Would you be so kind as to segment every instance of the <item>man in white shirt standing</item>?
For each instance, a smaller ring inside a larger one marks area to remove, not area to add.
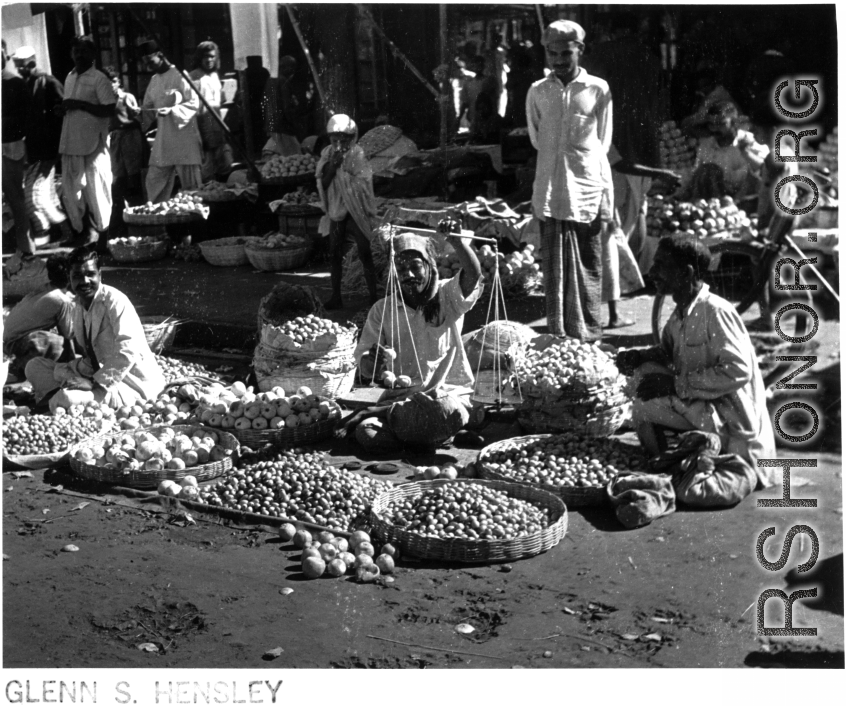
[[[571,21],[559,20],[547,26],[542,39],[551,73],[545,78],[534,83],[527,94],[526,109],[529,136],[538,154],[532,201],[534,215],[540,220],[543,271],[545,279],[548,330],[555,335],[567,335],[585,341],[598,340],[602,335],[601,312],[602,247],[601,223],[612,219],[612,195],[611,172],[607,156],[612,137],[612,102],[608,83],[588,73],[578,65],[584,48],[585,33],[581,26]]]
[[[147,199],[155,204],[171,199],[177,175],[182,190],[193,190],[202,187],[201,165],[203,160],[202,145],[197,119],[200,100],[187,81],[174,66],[167,61],[155,41],[149,40],[139,46],[139,52],[143,55],[146,66],[154,73],[146,90],[142,106],[143,132],[149,130],[154,118],[157,122],[156,138],[152,149],[146,183]]]
[[[59,147],[62,162],[63,184],[63,202],[77,237],[70,245],[78,246],[96,243],[110,224],[112,204],[112,172],[108,138],[111,119],[115,111],[116,98],[109,79],[94,66],[96,51],[92,40],[78,37],[72,45],[72,56],[76,67],[67,76],[64,86],[64,101],[55,110],[64,116]]]

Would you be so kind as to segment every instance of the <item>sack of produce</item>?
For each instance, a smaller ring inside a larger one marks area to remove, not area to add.
[[[499,350],[499,364],[504,371],[508,368],[508,358],[507,354],[513,345],[524,346],[534,339],[538,334],[528,326],[515,322],[505,320],[492,322],[477,330],[466,334],[462,338],[464,347],[473,372],[494,369]]]
[[[388,424],[393,433],[404,443],[428,446],[438,445],[454,436],[469,421],[469,413],[467,408],[458,397],[442,390],[436,390],[428,393],[420,392],[414,393],[410,398],[392,405],[388,413]]]
[[[655,519],[675,512],[675,495],[670,475],[650,474],[632,471],[624,471],[608,483],[607,492],[611,502],[615,509],[617,517],[622,524],[629,529],[641,527],[651,523]]]

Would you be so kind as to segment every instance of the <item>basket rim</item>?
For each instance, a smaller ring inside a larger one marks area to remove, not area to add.
[[[557,545],[565,535],[568,522],[568,509],[561,497],[544,489],[510,481],[462,478],[454,480],[439,479],[427,481],[415,481],[399,484],[382,491],[372,502],[370,516],[375,535],[391,534],[392,540],[404,545],[416,539],[433,546],[434,550],[430,552],[405,549],[414,556],[439,559],[444,561],[462,563],[492,563],[533,556],[548,550]],[[493,540],[485,539],[467,539],[431,537],[408,531],[391,524],[380,515],[385,505],[397,496],[418,495],[429,489],[456,484],[480,485],[504,492],[551,511],[552,519],[548,526],[528,536]],[[489,555],[473,558],[451,556],[451,548],[459,551],[464,547],[477,550],[488,550]],[[541,543],[534,549],[523,548],[519,545],[537,541]]]

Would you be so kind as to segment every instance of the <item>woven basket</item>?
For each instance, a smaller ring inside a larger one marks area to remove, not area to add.
[[[337,372],[303,371],[302,374],[297,374],[301,369],[282,369],[277,373],[265,375],[257,373],[258,390],[265,393],[278,385],[286,390],[295,389],[304,386],[308,387],[317,395],[334,399],[351,391],[354,384],[357,369],[354,365],[349,371]]]
[[[182,224],[189,223],[204,219],[204,214],[195,211],[184,213],[175,213],[163,215],[159,214],[149,214],[135,213],[125,210],[123,214],[124,223],[131,225],[159,225]]]
[[[310,243],[303,246],[284,248],[266,249],[254,247],[250,245],[245,245],[245,253],[251,265],[261,271],[287,271],[302,266],[308,259],[313,248]]]
[[[3,461],[15,466],[31,470],[45,469],[63,463],[67,458],[69,453],[67,449],[60,452],[45,454],[17,455],[13,454],[3,455]]]
[[[517,417],[520,425],[527,433],[559,433],[567,431],[574,432],[586,437],[608,437],[617,431],[630,414],[631,406],[628,402],[591,415],[573,416],[562,414],[551,415],[539,409],[519,410]]]
[[[528,444],[534,441],[550,438],[552,434],[536,434],[523,437],[508,439],[492,444],[482,449],[477,456],[476,465],[481,478],[491,480],[513,483],[541,488],[562,498],[568,508],[574,508],[603,505],[609,500],[604,486],[578,487],[564,487],[547,484],[541,485],[515,479],[504,475],[493,469],[486,461],[486,457],[492,454],[497,453],[503,448],[509,446],[513,447],[516,441],[522,441]]]
[[[161,471],[122,471],[104,468],[78,461],[75,457],[76,451],[81,447],[104,441],[108,438],[119,438],[128,431],[122,430],[90,439],[72,446],[70,450],[70,465],[75,474],[85,479],[135,488],[155,488],[163,480],[179,481],[188,475],[193,476],[199,481],[212,480],[233,467],[232,455],[219,461],[180,470],[174,469],[165,469]],[[232,451],[236,457],[241,446],[235,436],[223,430],[199,425],[175,425],[171,427],[174,431],[192,433],[198,429],[215,432],[219,438],[219,444]],[[165,425],[143,428],[144,431],[155,431]]]
[[[515,560],[536,555],[553,547],[564,538],[567,527],[567,510],[563,502],[555,494],[524,484],[489,480],[461,479],[452,481],[438,480],[405,483],[380,494],[373,503],[371,513],[371,522],[373,533],[381,543],[389,543],[399,546],[402,553],[425,559],[466,563],[491,563]],[[445,484],[469,484],[480,485],[507,493],[511,497],[524,500],[551,511],[552,523],[542,530],[526,537],[498,540],[443,539],[425,536],[399,528],[382,518],[381,514],[391,501],[416,496]]]
[[[45,267],[39,274],[33,277],[15,277],[11,279],[3,279],[2,284],[2,292],[3,296],[12,299],[22,298],[28,294],[41,290],[50,283]]]
[[[163,351],[171,347],[175,336],[177,326],[180,322],[168,316],[146,316],[141,318],[141,321],[147,342],[152,352],[159,354]]]
[[[316,178],[315,174],[310,172],[310,173],[282,177],[268,178],[260,177],[260,183],[267,185],[292,186],[307,185],[316,183]]]
[[[245,247],[248,242],[254,242],[260,239],[254,236],[246,236],[244,237],[231,237],[200,243],[199,246],[204,259],[213,266],[240,266],[248,263]]]
[[[145,262],[156,261],[164,258],[167,254],[171,244],[169,240],[158,240],[141,242],[134,244],[125,243],[113,240],[108,242],[107,246],[113,258],[119,262]]]
[[[241,430],[233,429],[229,430],[238,440],[241,444],[254,450],[258,450],[269,444],[281,448],[291,448],[318,443],[333,436],[340,420],[331,418],[319,421],[307,426],[302,426],[272,430],[257,430],[251,429]]]
[[[201,197],[204,203],[223,203],[241,200],[244,196],[227,190],[225,191],[207,192],[201,191],[193,192]]]

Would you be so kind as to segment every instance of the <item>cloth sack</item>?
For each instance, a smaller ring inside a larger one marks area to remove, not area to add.
[[[674,490],[670,475],[658,474],[649,474],[631,471],[620,474],[607,485],[607,493],[614,507],[618,519],[627,529],[633,529],[650,524],[654,520],[672,513],[676,510]]]
[[[684,433],[677,448],[663,456],[666,469],[672,472],[676,495],[680,502],[697,507],[725,507],[737,504],[755,490],[757,483],[756,471],[737,454],[721,454],[721,442],[716,434],[697,431]]]
[[[497,361],[497,348],[500,352],[500,367],[504,370],[509,369],[508,351],[514,345],[525,345],[538,335],[534,330],[525,325],[509,321],[496,321],[462,336],[462,342],[471,367],[472,371],[495,369]]]
[[[410,398],[393,404],[388,412],[387,423],[390,430],[404,443],[427,446],[437,446],[453,437],[469,421],[469,413],[467,407],[457,396],[443,390],[435,390],[428,392],[416,392]]]

